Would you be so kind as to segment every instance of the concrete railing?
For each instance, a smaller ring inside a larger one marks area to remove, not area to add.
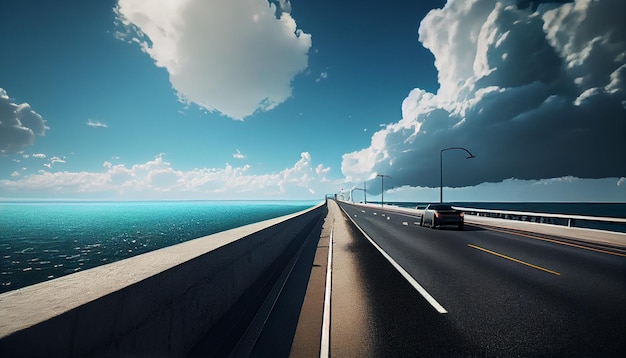
[[[0,296],[0,357],[62,357],[167,356],[185,356],[244,295],[249,295],[250,291],[286,253],[305,239],[319,220],[326,206],[322,202],[316,207],[297,213],[200,238],[99,267],[5,293]]]
[[[619,228],[626,229],[626,218],[619,218],[560,214],[542,213],[515,211],[495,210],[471,208],[454,206],[455,209],[462,211],[466,214],[480,216],[496,218],[540,223],[565,226],[569,227],[598,228],[610,231],[620,231]]]
[[[479,224],[497,227],[514,229],[542,234],[550,235],[563,236],[593,243],[618,247],[622,248],[626,248],[626,232],[612,231],[594,228],[567,226],[567,221],[563,224],[557,225],[553,222],[548,224],[549,220],[535,219],[530,222],[528,217],[515,216],[521,214],[526,214],[540,216],[571,217],[579,224],[581,223],[583,218],[597,219],[599,217],[590,217],[573,215],[553,214],[535,213],[508,211],[493,210],[459,207],[454,207],[465,212],[465,222],[469,224]],[[423,214],[425,205],[417,208],[411,208],[385,204],[384,209],[411,215],[419,217]],[[618,218],[601,218],[599,222],[606,223],[605,220],[616,225],[625,225],[626,219]],[[380,204],[373,204],[351,203],[344,201],[346,203],[370,208],[374,210],[381,208]],[[517,215],[510,215],[513,213]]]

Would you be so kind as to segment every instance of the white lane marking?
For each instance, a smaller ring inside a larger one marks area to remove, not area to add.
[[[420,223],[418,222],[414,222],[414,225],[418,225],[419,227]]]
[[[402,222],[402,225],[407,226],[408,226],[408,222]]]
[[[377,215],[376,211],[375,213],[374,211],[373,215]]]
[[[390,218],[391,217],[387,216],[387,220],[390,220]]]
[[[320,352],[320,358],[326,358],[330,357],[330,343],[331,305],[331,290],[332,268],[332,254],[333,244],[334,222],[330,235],[326,277],[326,282],[324,300],[323,320],[322,327],[322,332]]]
[[[432,307],[440,313],[445,314],[449,312],[435,300],[435,298],[430,295],[425,288],[420,285],[409,273],[388,254],[358,225],[350,218],[352,222],[370,242],[396,269],[426,300],[430,303]],[[350,217],[345,211],[347,218]]]
[[[360,211],[363,213],[365,213],[365,211],[363,210]]]

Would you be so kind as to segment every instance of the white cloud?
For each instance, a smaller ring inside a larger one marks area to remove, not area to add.
[[[244,159],[247,157],[243,154],[237,149],[235,153],[231,154],[233,155],[233,158],[238,159]]]
[[[229,117],[240,120],[259,110],[268,111],[291,97],[291,82],[296,75],[307,68],[308,51],[311,46],[311,36],[297,29],[296,21],[289,14],[291,7],[289,1],[280,1],[279,19],[276,18],[277,9],[274,3],[270,4],[265,0],[235,0],[216,2],[197,0],[157,2],[138,0],[120,0],[115,9],[118,19],[126,28],[125,38],[140,44],[142,49],[154,59],[157,66],[165,68],[170,76],[170,81],[182,101],[194,103],[211,111],[218,111]]]
[[[66,163],[65,159],[55,156],[54,156],[50,158],[48,163],[46,164],[44,164],[44,166],[50,169],[54,164],[59,163]]]
[[[529,180],[569,177],[590,178],[621,177],[626,166],[626,64],[626,32],[622,21],[626,3],[620,0],[578,0],[574,3],[551,7],[540,7],[536,13],[518,9],[513,1],[476,0],[472,1],[449,1],[444,8],[431,11],[422,21],[419,31],[420,42],[434,54],[440,87],[436,94],[415,88],[402,103],[402,119],[383,128],[372,135],[370,147],[343,155],[342,172],[347,178],[358,182],[377,172],[392,175],[394,186],[439,187],[440,150],[449,147],[467,147],[477,158],[465,161],[465,152],[455,151],[444,152],[444,186],[459,187],[506,180],[510,178]]]
[[[328,78],[328,73],[326,72],[322,72],[316,80],[316,82],[319,82]]]
[[[14,171],[11,173],[11,177],[19,177],[20,175],[20,173],[16,171]]]
[[[46,122],[40,115],[31,109],[28,103],[17,104],[10,98],[5,90],[0,87],[0,153],[9,152],[18,152],[23,149],[34,144],[35,135],[44,136],[47,129]]]
[[[46,154],[40,153],[35,153],[37,154],[33,154],[32,157],[40,159],[45,159],[47,157]]]
[[[319,164],[316,168],[315,170],[316,174],[321,175],[329,174],[327,173],[330,171],[330,167],[325,167],[321,164]]]
[[[227,164],[222,168],[198,168],[187,171],[178,170],[160,154],[153,159],[144,163],[128,166],[105,161],[102,166],[103,172],[57,172],[41,171],[37,174],[27,175],[15,180],[0,180],[0,191],[6,195],[24,193],[41,196],[77,196],[134,199],[236,199],[240,198],[251,199],[275,199],[279,198],[290,199],[318,199],[317,193],[333,192],[337,185],[326,178],[331,169],[319,164],[315,167],[309,152],[303,152],[297,162],[291,167],[276,173],[264,174],[251,174],[251,165],[237,167]]]
[[[324,183],[328,183],[326,176],[331,168],[327,168],[320,164],[314,170],[312,163],[312,159],[310,153],[302,151],[300,160],[291,168],[286,169],[281,172],[278,182],[278,186],[281,193],[286,193],[290,187],[298,187],[305,188],[312,194],[314,194],[313,188],[314,184]],[[333,191],[336,189],[328,186],[329,191]]]
[[[95,122],[90,119],[86,123],[87,125],[94,128],[107,128],[108,126],[108,125],[99,121],[95,121]]]

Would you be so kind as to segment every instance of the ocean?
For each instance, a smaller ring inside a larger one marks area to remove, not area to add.
[[[0,293],[6,292],[87,269],[215,233],[257,222],[297,212],[314,206],[321,201],[188,201],[168,202],[0,202]]]

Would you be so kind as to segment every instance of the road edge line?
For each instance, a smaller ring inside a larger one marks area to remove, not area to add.
[[[359,229],[360,231],[370,242],[394,267],[428,302],[431,306],[441,314],[446,314],[449,312],[440,304],[439,304],[433,296],[429,294],[427,290],[423,287],[399,264],[388,254],[358,225],[356,223],[348,213],[340,206],[341,209],[347,217],[348,217],[355,227]]]
[[[330,325],[331,317],[330,313],[331,307],[331,291],[332,269],[332,255],[333,247],[334,225],[334,219],[329,240],[329,245],[327,266],[325,291],[322,328],[322,332],[320,348],[320,358],[326,358],[330,357]]]

